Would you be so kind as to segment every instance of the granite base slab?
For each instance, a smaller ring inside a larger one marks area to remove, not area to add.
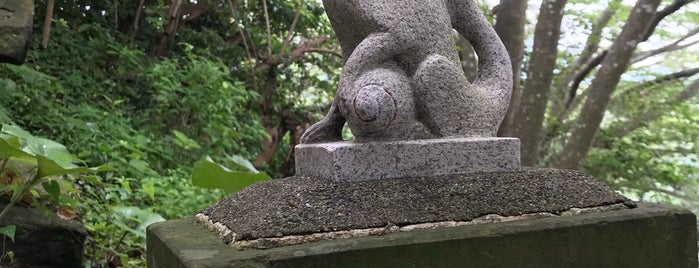
[[[688,268],[697,266],[696,217],[687,210],[653,204],[640,204],[639,208],[558,217],[424,230],[310,243],[263,250],[236,250],[224,242],[214,233],[202,227],[192,218],[164,222],[151,225],[147,230],[148,268],[219,267],[438,267],[586,267],[649,267]]]
[[[523,168],[515,171],[479,173],[454,175],[340,182],[325,178],[298,176],[255,184],[201,211],[202,224],[216,227],[223,241],[230,242],[289,236],[395,226],[400,227],[424,223],[447,222],[468,222],[487,215],[507,217],[536,213],[547,213],[557,215],[575,208],[590,208],[620,204],[633,208],[634,203],[584,173],[570,170]]]
[[[295,149],[296,165],[296,175],[301,176],[328,178],[337,181],[352,181],[374,179],[398,178],[482,172],[491,172],[506,171],[516,169],[520,166],[520,148],[519,140],[515,138],[451,138],[447,139],[438,139],[365,143],[343,142],[298,145]]]

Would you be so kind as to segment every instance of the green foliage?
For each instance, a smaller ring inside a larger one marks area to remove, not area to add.
[[[115,224],[123,230],[135,234],[140,237],[146,237],[146,227],[154,223],[165,221],[163,217],[158,214],[132,206],[127,207],[125,206],[115,206],[111,208],[111,212],[114,213],[116,219]]]
[[[214,5],[199,18],[181,20],[176,39],[162,57],[155,57],[152,52],[163,33],[168,1],[146,1],[137,30],[133,28],[138,2],[57,1],[49,46],[45,49],[38,47],[41,28],[35,28],[35,43],[24,66],[0,65],[0,123],[13,122],[29,132],[64,144],[81,159],[77,168],[64,166],[76,158],[66,158],[55,166],[42,165],[43,176],[62,171],[83,171],[86,166],[109,165],[117,171],[93,175],[52,176],[36,185],[46,200],[64,202],[79,215],[89,233],[85,267],[144,266],[145,241],[141,233],[147,224],[156,220],[189,217],[224,197],[226,191],[193,186],[192,180],[213,186],[220,185],[229,192],[270,177],[257,171],[246,159],[254,159],[267,133],[262,125],[260,106],[262,97],[251,75],[265,76],[259,71],[251,71],[259,61],[248,59],[239,35],[243,28],[247,44],[263,52],[269,44],[276,52],[287,35],[299,0],[269,2],[273,41],[267,44],[261,6],[254,1],[233,1],[237,19],[231,19],[230,7]],[[278,78],[279,94],[274,97],[274,111],[289,110],[301,119],[309,108],[319,111],[324,110],[334,86],[341,59],[329,55],[309,54],[294,62],[284,57]],[[293,43],[333,34],[319,2],[304,5],[293,36]],[[192,173],[195,164],[216,168],[224,181],[215,182],[212,177],[201,179],[199,170]],[[42,25],[46,1],[38,1],[35,25]],[[199,161],[209,155],[219,163]],[[295,44],[286,47],[286,54],[295,49]],[[12,151],[5,145],[0,152]]]
[[[75,203],[71,195],[76,193],[75,189],[65,178],[70,174],[87,173],[103,171],[113,171],[111,167],[103,166],[92,168],[85,167],[83,161],[68,152],[64,146],[51,140],[36,137],[18,127],[9,125],[3,125],[0,134],[0,193],[4,199],[9,197],[9,201],[0,214],[0,219],[17,203],[24,201],[46,212],[46,208],[41,199],[48,200],[53,207],[63,208],[63,212],[75,208]],[[0,235],[10,238],[14,242],[16,225],[9,225],[0,228]],[[3,247],[3,257],[8,254]]]
[[[232,169],[214,162],[211,158],[207,156],[194,164],[194,168],[192,172],[192,179],[193,185],[200,187],[214,189],[222,189],[228,193],[233,193],[255,183],[270,179],[268,175],[257,171],[250,162],[239,156],[233,156],[227,158],[229,165]]]
[[[16,226],[14,225],[9,225],[0,228],[0,234],[3,236],[11,239],[14,244],[15,233],[16,231]]]
[[[193,186],[189,178],[189,172],[180,170],[170,170],[167,174],[138,178],[114,177],[108,180],[99,177],[85,178],[80,184],[82,195],[79,210],[83,222],[90,235],[86,244],[87,252],[87,263],[98,266],[106,266],[110,263],[110,259],[117,259],[123,264],[132,263],[126,266],[142,266],[145,259],[144,247],[145,243],[144,228],[149,224],[163,219],[172,219],[190,217],[202,209],[215,203],[226,195],[223,191],[205,189]]]

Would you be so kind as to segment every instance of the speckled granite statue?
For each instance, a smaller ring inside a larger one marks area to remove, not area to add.
[[[357,141],[388,141],[451,137],[493,137],[503,119],[509,103],[512,85],[510,60],[504,47],[497,35],[472,0],[413,0],[391,1],[359,0],[324,0],[323,3],[341,44],[345,61],[344,67],[335,99],[327,116],[308,130],[302,138],[302,143],[321,143],[341,140],[341,132],[346,120]],[[479,57],[479,78],[470,85],[463,72],[455,46],[452,29],[456,30],[470,41]]]
[[[341,44],[345,62],[336,95],[329,112],[323,119],[308,129],[296,149],[296,175],[329,177],[339,181],[348,181],[510,170],[519,167],[519,140],[512,138],[493,138],[505,115],[511,94],[512,82],[512,67],[507,52],[494,30],[472,0],[412,0],[390,1],[360,0],[323,0],[324,6]],[[474,48],[479,57],[479,75],[472,84],[466,79],[454,43],[453,29],[464,35]],[[341,131],[346,122],[355,137],[354,141],[342,142]]]

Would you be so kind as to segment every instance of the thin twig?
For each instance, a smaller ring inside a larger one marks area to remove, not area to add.
[[[253,81],[253,88],[257,91],[259,87],[258,86],[257,80],[254,67],[253,60],[248,43],[248,41],[245,32],[241,29],[243,28],[239,28],[238,31],[242,38],[244,47],[245,49],[246,55],[250,70]],[[236,21],[235,10],[232,1],[233,0],[227,0],[228,4],[230,8],[231,15]],[[242,24],[242,19],[241,22]]]
[[[135,17],[133,23],[132,27],[133,31],[133,35],[134,37],[137,33],[139,28],[140,19],[142,14],[143,8],[144,3],[145,5],[145,0],[140,0]]]
[[[673,2],[655,14],[649,27],[642,38],[639,43],[647,41],[650,36],[654,33],[659,23],[666,17],[680,9],[682,7],[694,1],[695,0],[674,0]],[[594,58],[588,61],[584,67],[576,73],[574,81],[568,89],[572,97],[576,93],[581,83],[604,59],[608,53],[608,49],[605,49]],[[569,98],[566,104],[566,109],[570,109],[572,102]]]
[[[0,219],[2,219],[8,212],[10,208],[14,206],[16,202],[14,201],[10,201],[6,207],[0,213]]]
[[[279,55],[283,55],[284,51],[291,41],[295,32],[295,28],[297,23],[300,16],[300,14],[305,4],[305,0],[301,0],[300,4],[298,8],[295,13],[292,23],[289,28],[288,34],[282,44],[281,48],[279,52]]]
[[[330,54],[339,58],[342,59],[343,57],[341,53],[335,50],[328,49],[322,48],[310,48],[308,49],[307,49],[303,52],[312,52],[321,53]]]
[[[269,15],[266,0],[262,0],[264,9],[264,16],[265,20],[268,43],[267,51],[268,49],[268,58],[271,58],[273,54],[272,53],[272,46],[271,29]]]
[[[663,53],[680,50],[685,48],[690,47],[699,43],[699,40],[691,42],[686,44],[680,45],[680,44],[688,39],[693,36],[699,33],[699,27],[698,27],[690,31],[685,35],[672,43],[657,49],[648,51],[640,52],[636,53],[632,59],[632,63],[636,63],[646,59]]]

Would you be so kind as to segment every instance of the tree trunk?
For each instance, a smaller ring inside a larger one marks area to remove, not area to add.
[[[268,137],[264,138],[262,148],[254,160],[253,164],[257,167],[269,162],[274,156],[281,140],[287,131],[281,121],[277,122],[275,109],[274,108],[274,97],[276,93],[277,81],[277,73],[276,66],[271,66],[267,72],[266,77],[261,94],[263,98],[262,109],[262,124],[268,134]]]
[[[558,168],[577,169],[588,153],[610,101],[612,95],[620,80],[622,75],[628,67],[632,56],[639,42],[643,40],[650,27],[652,20],[647,19],[654,17],[661,0],[639,0],[633,8],[621,33],[611,46],[607,55],[602,62],[601,66],[588,90],[590,93],[574,126],[571,135],[566,142],[562,151],[553,165]]]
[[[577,92],[568,90],[576,75],[591,59],[594,54],[598,51],[600,42],[602,38],[602,32],[607,26],[609,22],[617,11],[621,3],[621,0],[614,0],[609,2],[607,7],[597,19],[592,26],[590,34],[587,39],[586,44],[580,55],[569,68],[564,71],[559,77],[560,77],[553,87],[555,96],[552,103],[552,114],[557,117],[559,123],[563,121],[567,111],[566,110],[573,101],[576,96]]]
[[[557,55],[557,48],[560,35],[560,27],[567,0],[549,0],[542,3],[535,32],[534,43],[526,79],[522,93],[520,106],[515,121],[514,135],[521,140],[522,165],[529,166],[535,165],[538,160],[543,122],[555,66]]]
[[[155,51],[155,56],[162,56],[168,48],[171,43],[174,39],[179,24],[180,16],[180,11],[182,4],[183,0],[172,0],[168,9],[165,27],[163,34],[159,41]]]
[[[313,119],[309,118],[304,118],[303,122],[298,122],[289,109],[285,109],[283,113],[283,123],[285,126],[285,128],[289,130],[290,138],[290,147],[285,158],[284,162],[281,167],[280,172],[281,177],[289,177],[295,175],[295,146],[300,144],[300,140],[302,135],[312,124]]]
[[[138,6],[136,10],[136,14],[135,14],[131,29],[129,29],[130,33],[130,35],[132,38],[136,36],[138,32],[139,29],[140,19],[142,15],[142,12],[144,8],[145,0],[139,0]]]
[[[528,5],[527,0],[501,0],[499,5],[494,9],[497,17],[494,27],[504,44],[510,56],[513,70],[513,90],[508,111],[504,120],[498,132],[498,136],[507,137],[513,136],[514,120],[515,114],[518,109],[520,101],[520,93],[519,89],[522,60],[524,53],[525,25],[526,25],[526,10]]]
[[[48,0],[47,5],[43,27],[42,36],[42,41],[41,45],[43,49],[47,48],[50,36],[50,32],[51,28],[55,1],[53,0]]]
[[[570,86],[569,91],[570,92],[569,96],[573,97],[569,102],[567,110],[572,110],[575,105],[571,105],[575,102],[575,95],[582,81],[604,60],[608,53],[608,49],[601,52],[594,58],[590,59],[580,71],[575,74],[573,81]],[[674,0],[673,2],[655,14],[650,21],[650,25],[639,42],[639,43],[647,40],[654,33],[656,28],[662,20],[671,14],[677,11],[684,6],[694,1],[695,0]]]

